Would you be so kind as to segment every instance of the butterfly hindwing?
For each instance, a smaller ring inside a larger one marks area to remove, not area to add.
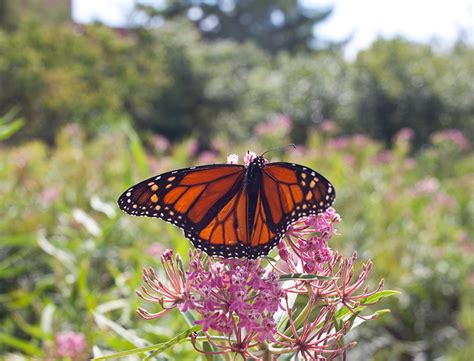
[[[332,205],[335,199],[335,191],[333,185],[323,176],[310,168],[300,165],[282,162],[271,163],[263,167],[263,173],[262,182],[264,198],[270,226],[274,232],[278,234],[286,232],[287,228],[290,224],[303,217],[324,212],[328,208]]]

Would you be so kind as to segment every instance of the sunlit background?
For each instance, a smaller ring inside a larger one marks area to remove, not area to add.
[[[347,256],[357,250],[360,261],[373,259],[372,284],[384,277],[387,288],[399,290],[402,294],[379,304],[392,312],[355,329],[351,336],[359,345],[348,353],[348,360],[473,360],[474,351],[474,196],[474,77],[473,2],[465,0],[440,1],[192,0],[174,1],[80,0],[3,0],[0,9],[0,359],[53,359],[86,360],[90,357],[166,341],[187,326],[177,313],[155,321],[142,321],[134,312],[140,304],[134,292],[140,287],[142,267],[158,265],[158,258],[168,246],[185,257],[191,246],[179,230],[158,220],[129,217],[120,213],[114,201],[128,186],[153,174],[190,165],[225,162],[228,153],[260,152],[295,142],[297,150],[280,150],[269,154],[270,159],[302,163],[323,173],[336,187],[338,196],[335,207],[343,219],[331,247]],[[160,359],[191,360],[197,356],[185,342],[167,351]],[[60,341],[65,334],[71,336],[80,352],[64,355]]]

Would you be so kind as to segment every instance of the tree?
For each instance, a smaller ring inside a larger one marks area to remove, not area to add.
[[[273,54],[279,51],[284,50],[291,52],[302,51],[309,51],[334,45],[326,41],[322,41],[316,37],[313,30],[317,24],[327,19],[332,12],[332,8],[317,9],[303,7],[298,0],[212,0],[166,0],[158,7],[141,3],[137,4],[137,14],[146,16],[150,25],[157,19],[166,20],[185,15],[198,29],[205,40],[230,39],[240,43],[250,40],[254,41],[260,47]]]
[[[18,23],[27,19],[36,19],[40,20],[44,23],[55,23],[57,24],[71,21],[71,0],[0,0],[0,29],[13,30],[18,26]]]

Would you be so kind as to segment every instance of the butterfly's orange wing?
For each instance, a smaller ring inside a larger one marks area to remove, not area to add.
[[[334,188],[328,180],[318,173],[304,166],[282,162],[266,164],[262,169],[262,180],[257,203],[257,209],[252,229],[253,230],[250,243],[256,255],[267,254],[269,250],[275,246],[285,234],[289,225],[302,217],[312,215],[323,212],[332,205],[335,199],[335,193]]]
[[[264,165],[261,169],[260,184],[245,184],[246,168],[239,165],[220,164],[188,168],[165,173],[148,179],[132,187],[122,194],[118,202],[121,209],[132,215],[155,217],[161,218],[180,227],[197,248],[201,249],[210,255],[218,255],[226,258],[235,257],[257,258],[268,253],[284,235],[289,225],[301,217],[322,212],[332,205],[335,198],[334,188],[328,180],[309,168],[293,164],[280,162]],[[255,216],[249,221],[249,209],[251,202],[255,207]],[[259,192],[249,192],[249,187],[255,187]],[[249,194],[256,194],[257,199],[249,199]]]
[[[221,254],[221,249],[226,243],[233,244],[246,241],[241,235],[246,233],[246,222],[239,221],[233,213],[237,211],[241,215],[246,212],[246,198],[241,186],[246,169],[241,165],[217,164],[182,169],[169,172],[150,178],[135,185],[123,193],[118,201],[119,207],[127,213],[138,216],[157,217],[183,228],[187,237],[191,239],[194,245],[210,254]],[[215,227],[211,233],[207,234],[206,226],[212,223],[216,218],[219,226],[214,223]],[[229,225],[239,224],[239,230],[233,231]],[[222,245],[215,248],[211,248],[213,244]],[[227,237],[224,243],[224,233]]]

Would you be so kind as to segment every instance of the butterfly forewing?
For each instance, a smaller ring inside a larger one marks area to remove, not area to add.
[[[205,226],[206,217],[209,218],[209,213],[215,211],[216,204],[226,197],[231,198],[232,187],[238,187],[243,177],[245,170],[243,166],[223,164],[221,165],[209,165],[182,169],[169,172],[150,178],[135,185],[123,193],[118,201],[119,207],[124,211],[132,215],[154,217],[161,218],[182,228],[187,229],[201,228]]]

